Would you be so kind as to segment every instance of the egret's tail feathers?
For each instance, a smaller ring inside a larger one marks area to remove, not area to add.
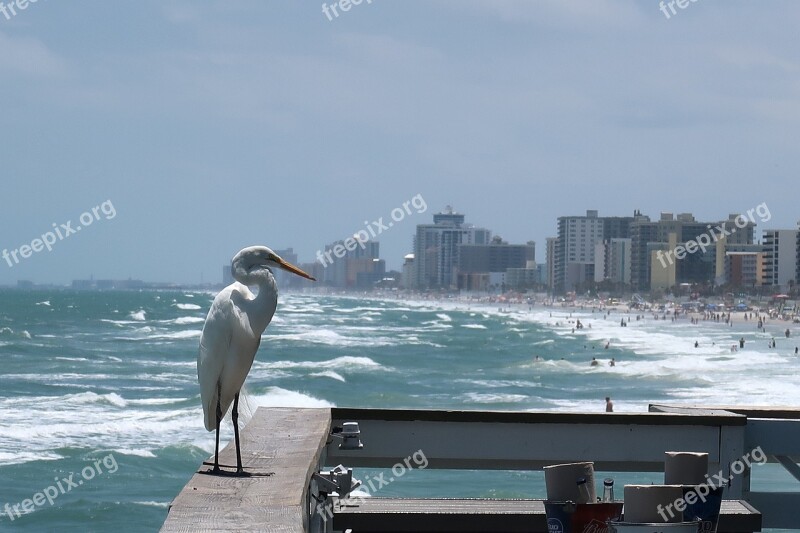
[[[204,409],[204,424],[207,431],[212,431],[216,430],[216,409],[218,398],[217,394],[213,394],[212,397],[208,398],[203,405]]]
[[[258,406],[254,399],[243,386],[239,394],[239,405],[238,409],[239,415],[239,424],[240,430],[249,422]],[[204,405],[204,421],[207,431],[216,431],[216,413],[218,397],[215,393],[212,398],[209,398],[208,403]],[[226,407],[225,403],[221,406],[225,409],[223,412],[221,422],[230,421],[233,403],[229,400]]]
[[[240,391],[239,395],[239,425],[241,430],[250,421],[258,406],[255,401],[255,399],[249,392],[245,386],[243,386]]]

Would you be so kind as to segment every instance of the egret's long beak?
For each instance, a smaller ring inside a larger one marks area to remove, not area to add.
[[[316,279],[299,268],[284,260],[280,258],[279,259],[278,263],[281,268],[297,275],[316,282]]]

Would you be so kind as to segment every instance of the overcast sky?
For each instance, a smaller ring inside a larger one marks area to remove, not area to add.
[[[716,220],[767,202],[773,219],[758,228],[795,228],[800,215],[800,48],[797,44],[800,3],[793,0],[763,2],[698,0],[667,18],[656,1],[374,0],[326,16],[319,1],[197,1],[139,0],[132,2],[40,0],[9,18],[0,13],[0,250],[13,251],[69,221],[73,231],[86,211],[93,223],[26,258],[0,260],[0,285],[22,280],[65,283],[75,278],[132,278],[185,282],[221,281],[221,268],[243,245],[264,244],[277,249],[292,246],[306,262],[327,243],[347,237],[420,194],[429,210],[409,215],[379,236],[382,256],[396,269],[410,250],[415,226],[450,204],[473,222],[514,243],[536,240],[538,261],[545,261],[544,239],[556,232],[556,217],[598,209],[601,215],[630,215],[636,209],[657,218],[659,211],[692,212],[702,219]],[[116,216],[90,211],[108,200]]]

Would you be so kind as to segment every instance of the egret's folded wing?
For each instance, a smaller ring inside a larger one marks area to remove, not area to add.
[[[205,428],[209,431],[216,430],[216,411],[218,400],[218,383],[223,370],[232,340],[232,329],[231,325],[236,313],[230,297],[230,292],[227,288],[217,296],[213,303],[206,319],[201,338],[197,364],[198,378],[201,391],[201,399],[204,411]],[[223,416],[227,406],[223,406]]]

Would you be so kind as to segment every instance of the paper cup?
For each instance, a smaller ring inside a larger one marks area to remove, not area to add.
[[[553,501],[567,501],[580,502],[580,497],[577,485],[577,479],[581,477],[585,477],[590,496],[590,503],[596,501],[596,495],[594,479],[594,471],[592,462],[585,462],[581,463],[574,463],[554,465],[544,467],[545,478],[547,494],[547,499]]]
[[[674,523],[681,522],[683,518],[681,513],[675,511],[675,502],[683,500],[683,487],[679,485],[625,485],[624,490],[624,522],[629,523]],[[672,509],[674,514],[670,516],[668,510]]]
[[[706,475],[708,471],[708,454],[695,452],[665,452],[665,465],[664,469],[665,473],[664,485],[699,485],[706,482]]]

